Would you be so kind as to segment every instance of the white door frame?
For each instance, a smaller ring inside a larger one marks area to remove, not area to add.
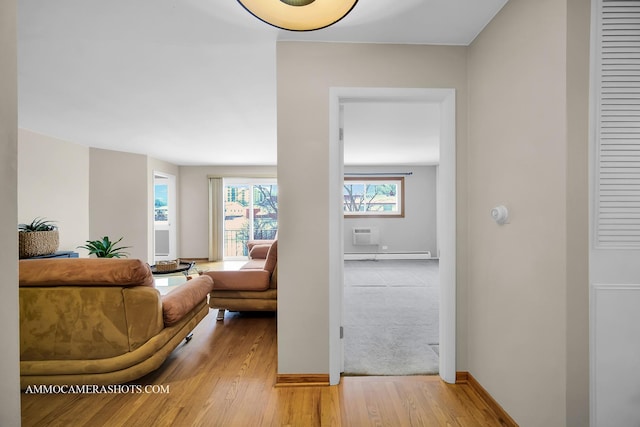
[[[343,147],[340,137],[340,106],[341,102],[357,100],[361,101],[438,102],[441,106],[441,123],[440,160],[437,195],[437,227],[439,254],[440,296],[439,312],[440,328],[440,361],[439,372],[442,379],[449,383],[455,383],[456,375],[456,176],[455,89],[334,87],[330,89],[329,122],[330,129],[329,172],[329,295],[330,385],[338,384],[343,363],[342,344],[340,333],[342,322],[342,311],[344,279],[344,252],[342,200],[342,189],[344,172]]]

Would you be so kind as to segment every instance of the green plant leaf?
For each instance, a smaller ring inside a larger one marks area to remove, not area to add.
[[[127,257],[128,253],[122,251],[130,246],[125,246],[115,247],[115,245],[121,241],[123,237],[113,242],[109,239],[108,235],[101,238],[103,239],[95,240],[90,240],[86,241],[86,245],[78,246],[78,248],[82,248],[88,250],[90,255],[94,254],[100,258],[120,258]]]
[[[53,224],[55,221],[46,220],[45,218],[37,217],[29,224],[18,224],[18,230],[24,232],[47,231],[52,231],[58,228]]]

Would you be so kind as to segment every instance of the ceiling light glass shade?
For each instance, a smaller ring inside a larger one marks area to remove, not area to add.
[[[336,23],[352,10],[358,0],[237,0],[241,5],[257,18],[273,26],[283,29],[295,31],[307,31],[321,29]]]

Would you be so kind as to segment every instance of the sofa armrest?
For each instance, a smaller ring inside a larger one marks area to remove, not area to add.
[[[270,285],[271,272],[264,270],[239,270],[235,271],[211,271],[204,273],[213,279],[213,290],[231,290],[254,291],[262,291],[268,289]]]
[[[258,245],[270,245],[276,240],[274,239],[254,239],[256,240],[251,240],[247,241],[247,246],[250,250],[253,246]]]
[[[211,278],[205,275],[194,278],[181,285],[162,297],[162,308],[164,324],[168,326],[172,325],[178,322],[195,307],[206,298],[213,288],[213,282]]]
[[[247,243],[248,253],[250,259],[265,259],[271,246],[275,241],[275,239],[271,240],[263,239],[258,239],[256,240],[249,240]]]
[[[249,258],[252,259],[266,259],[267,255],[272,244],[270,243],[268,244],[257,244],[250,246],[249,253]]]

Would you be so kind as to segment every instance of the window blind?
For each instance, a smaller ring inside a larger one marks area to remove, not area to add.
[[[598,87],[596,144],[597,150],[596,245],[601,248],[640,248],[640,0],[601,0],[599,9],[597,50],[596,54]]]

